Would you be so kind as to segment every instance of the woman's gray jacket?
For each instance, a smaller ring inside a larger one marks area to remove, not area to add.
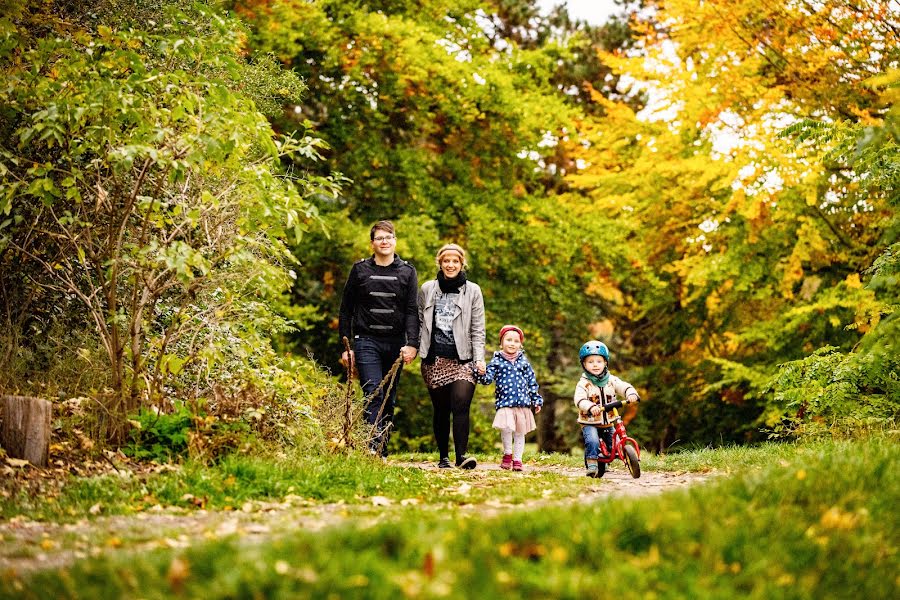
[[[485,320],[483,296],[480,286],[468,280],[460,289],[456,302],[461,309],[454,319],[452,325],[453,334],[458,355],[460,360],[484,361],[485,341]],[[418,296],[418,309],[420,328],[419,356],[423,358],[427,357],[432,339],[434,320],[435,297],[439,290],[438,280],[430,280],[421,285]]]

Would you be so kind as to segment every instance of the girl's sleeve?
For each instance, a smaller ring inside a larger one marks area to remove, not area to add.
[[[534,406],[543,406],[543,400],[539,392],[539,385],[536,379],[536,375],[533,368],[529,362],[528,367],[529,388],[531,403]]]
[[[493,358],[490,363],[486,367],[485,372],[483,375],[475,371],[475,376],[477,381],[482,384],[487,385],[491,384],[494,380],[496,376],[496,370],[497,366]]]

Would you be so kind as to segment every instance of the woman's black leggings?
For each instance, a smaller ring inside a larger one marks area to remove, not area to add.
[[[469,415],[471,403],[475,389],[475,384],[463,380],[459,380],[434,389],[428,389],[433,406],[433,429],[441,457],[449,457],[449,440],[451,413],[453,418],[453,432],[456,461],[466,454],[468,444],[469,432]]]

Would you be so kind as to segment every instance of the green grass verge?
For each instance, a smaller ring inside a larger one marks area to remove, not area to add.
[[[560,495],[580,489],[582,482],[551,473],[544,473],[539,487],[529,475],[502,473],[469,472],[454,469],[437,472],[428,472],[419,468],[388,465],[368,456],[293,456],[279,459],[255,456],[232,456],[215,465],[188,463],[171,471],[133,476],[71,477],[55,495],[18,493],[0,499],[0,520],[20,516],[39,521],[69,522],[98,515],[129,515],[149,510],[155,506],[180,508],[188,511],[203,508],[210,510],[238,509],[247,501],[281,501],[287,497],[302,498],[312,504],[339,502],[351,504],[368,503],[374,495],[396,500],[416,498],[424,502],[446,502],[464,504],[502,498],[504,502],[518,503],[543,496],[549,485]],[[423,455],[405,455],[391,460],[423,461]],[[463,481],[472,484],[461,491],[454,491]]]
[[[893,598],[899,582],[897,507],[900,503],[900,478],[896,477],[900,447],[887,439],[804,448],[791,459],[702,486],[650,498],[548,508],[484,519],[458,511],[453,519],[441,518],[433,512],[413,510],[391,521],[360,530],[358,522],[317,533],[297,532],[263,544],[248,545],[236,539],[197,545],[185,551],[160,551],[141,555],[141,560],[118,556],[83,561],[66,570],[41,572],[23,581],[10,576],[0,579],[0,596],[23,598],[168,598],[173,596],[210,598],[396,597],[548,598],[619,592],[633,598]]]
[[[545,472],[542,483],[536,484],[532,478],[494,473],[492,478],[481,481],[464,495],[446,491],[455,479],[471,477],[456,470],[441,471],[440,476],[414,468],[385,465],[367,456],[321,456],[293,455],[280,458],[233,455],[214,465],[188,463],[174,470],[134,476],[71,477],[56,494],[28,494],[22,491],[0,498],[0,519],[22,516],[35,520],[69,522],[99,515],[126,515],[141,512],[157,506],[194,510],[198,508],[225,510],[239,508],[247,501],[280,501],[287,497],[301,497],[312,503],[345,502],[354,505],[377,495],[393,499],[418,498],[427,502],[446,501],[462,503],[481,502],[492,499],[516,503],[539,497],[549,486],[556,491],[555,497],[563,497],[570,488],[574,491],[583,484]],[[641,458],[644,472],[719,472],[727,474],[786,464],[834,446],[834,442],[824,441],[801,444],[768,443],[755,446],[735,446],[686,450],[660,456],[645,452]],[[524,458],[529,468],[583,467],[583,459],[578,449],[571,454],[540,454],[530,445]],[[390,457],[392,462],[437,462],[437,454],[401,454]],[[498,459],[493,455],[478,459],[489,462]],[[99,504],[99,514],[90,510]]]
[[[69,521],[88,516],[90,507],[100,503],[102,514],[129,514],[145,510],[154,505],[194,508],[221,509],[234,508],[249,500],[279,500],[290,495],[326,502],[351,501],[360,496],[383,495],[401,497],[420,495],[433,485],[420,469],[386,469],[366,457],[294,457],[277,460],[265,457],[232,456],[213,466],[188,463],[172,471],[134,476],[108,476],[70,479],[55,497],[19,493],[0,500],[0,517],[5,518],[21,515],[37,520]]]

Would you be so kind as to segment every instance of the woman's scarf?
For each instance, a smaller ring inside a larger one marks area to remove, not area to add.
[[[440,288],[443,293],[457,293],[460,287],[465,284],[467,280],[465,272],[461,272],[456,276],[452,278],[447,278],[442,271],[439,270],[437,274],[437,280]]]
[[[604,371],[598,376],[596,376],[586,371],[583,372],[589,380],[594,384],[602,389],[607,383],[609,379],[609,374],[608,367],[604,367]]]

